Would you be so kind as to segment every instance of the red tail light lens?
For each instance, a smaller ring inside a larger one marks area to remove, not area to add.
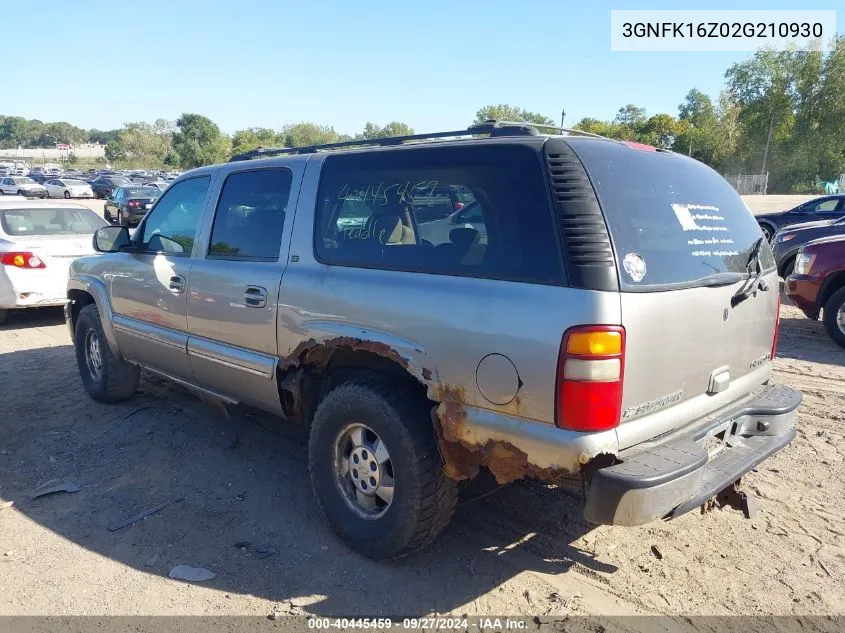
[[[453,206],[455,210],[459,210],[463,208],[464,207],[464,203],[460,201],[456,201]]]
[[[556,425],[560,428],[578,431],[601,431],[615,428],[620,423],[624,372],[625,340],[625,329],[618,326],[579,326],[567,330],[564,335],[560,353],[557,374],[557,392]]]
[[[777,306],[776,319],[774,331],[772,347],[770,357],[770,359],[774,359],[776,355],[779,332],[779,320],[780,316],[781,300],[780,294],[778,291],[777,298]]]
[[[2,265],[26,269],[41,269],[46,268],[45,263],[36,255],[30,252],[7,252],[2,254]]]
[[[135,208],[140,206],[140,203],[137,201],[129,201],[127,204],[128,207]]]

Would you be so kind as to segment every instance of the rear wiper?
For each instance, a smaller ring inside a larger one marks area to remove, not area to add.
[[[770,288],[763,278],[763,268],[760,259],[764,238],[760,237],[755,243],[752,249],[746,264],[748,283],[738,290],[736,294],[731,298],[731,306],[735,307],[753,295],[759,290],[766,291]]]
[[[748,275],[737,272],[718,272],[698,280],[695,285],[702,287],[720,287],[730,285],[748,279]]]

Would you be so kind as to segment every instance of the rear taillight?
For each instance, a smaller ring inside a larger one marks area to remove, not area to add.
[[[453,206],[455,210],[459,210],[463,208],[464,207],[464,203],[460,201],[456,201]]]
[[[10,266],[18,268],[31,269],[39,269],[46,268],[45,263],[36,255],[30,252],[7,252],[2,254],[2,264],[6,266]]]
[[[780,294],[778,291],[777,300],[777,306],[776,319],[771,352],[770,359],[774,359],[776,355],[779,332],[779,322],[781,303],[781,299]]]
[[[131,201],[127,202],[127,204],[128,207],[135,208],[140,207],[140,203],[137,201]]]
[[[620,423],[624,369],[625,345],[625,330],[621,326],[575,326],[565,332],[560,352],[557,374],[557,396],[556,425],[561,428],[578,431],[600,431],[615,428]]]

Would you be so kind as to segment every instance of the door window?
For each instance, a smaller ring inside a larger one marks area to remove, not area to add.
[[[143,224],[141,241],[143,249],[148,252],[161,252],[179,256],[190,256],[196,236],[205,198],[210,182],[210,176],[203,176],[182,181],[170,187],[160,199]]]
[[[276,261],[279,257],[282,235],[292,179],[291,171],[284,169],[263,169],[252,171],[233,173],[226,178],[217,206],[208,253],[209,258],[244,260]]]

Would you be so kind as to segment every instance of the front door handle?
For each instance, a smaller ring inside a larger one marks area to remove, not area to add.
[[[244,292],[244,302],[246,306],[256,308],[262,308],[266,306],[267,292],[265,288],[257,286],[247,286]]]
[[[185,278],[179,275],[175,275],[170,278],[169,283],[169,290],[175,294],[182,294],[185,290]]]

